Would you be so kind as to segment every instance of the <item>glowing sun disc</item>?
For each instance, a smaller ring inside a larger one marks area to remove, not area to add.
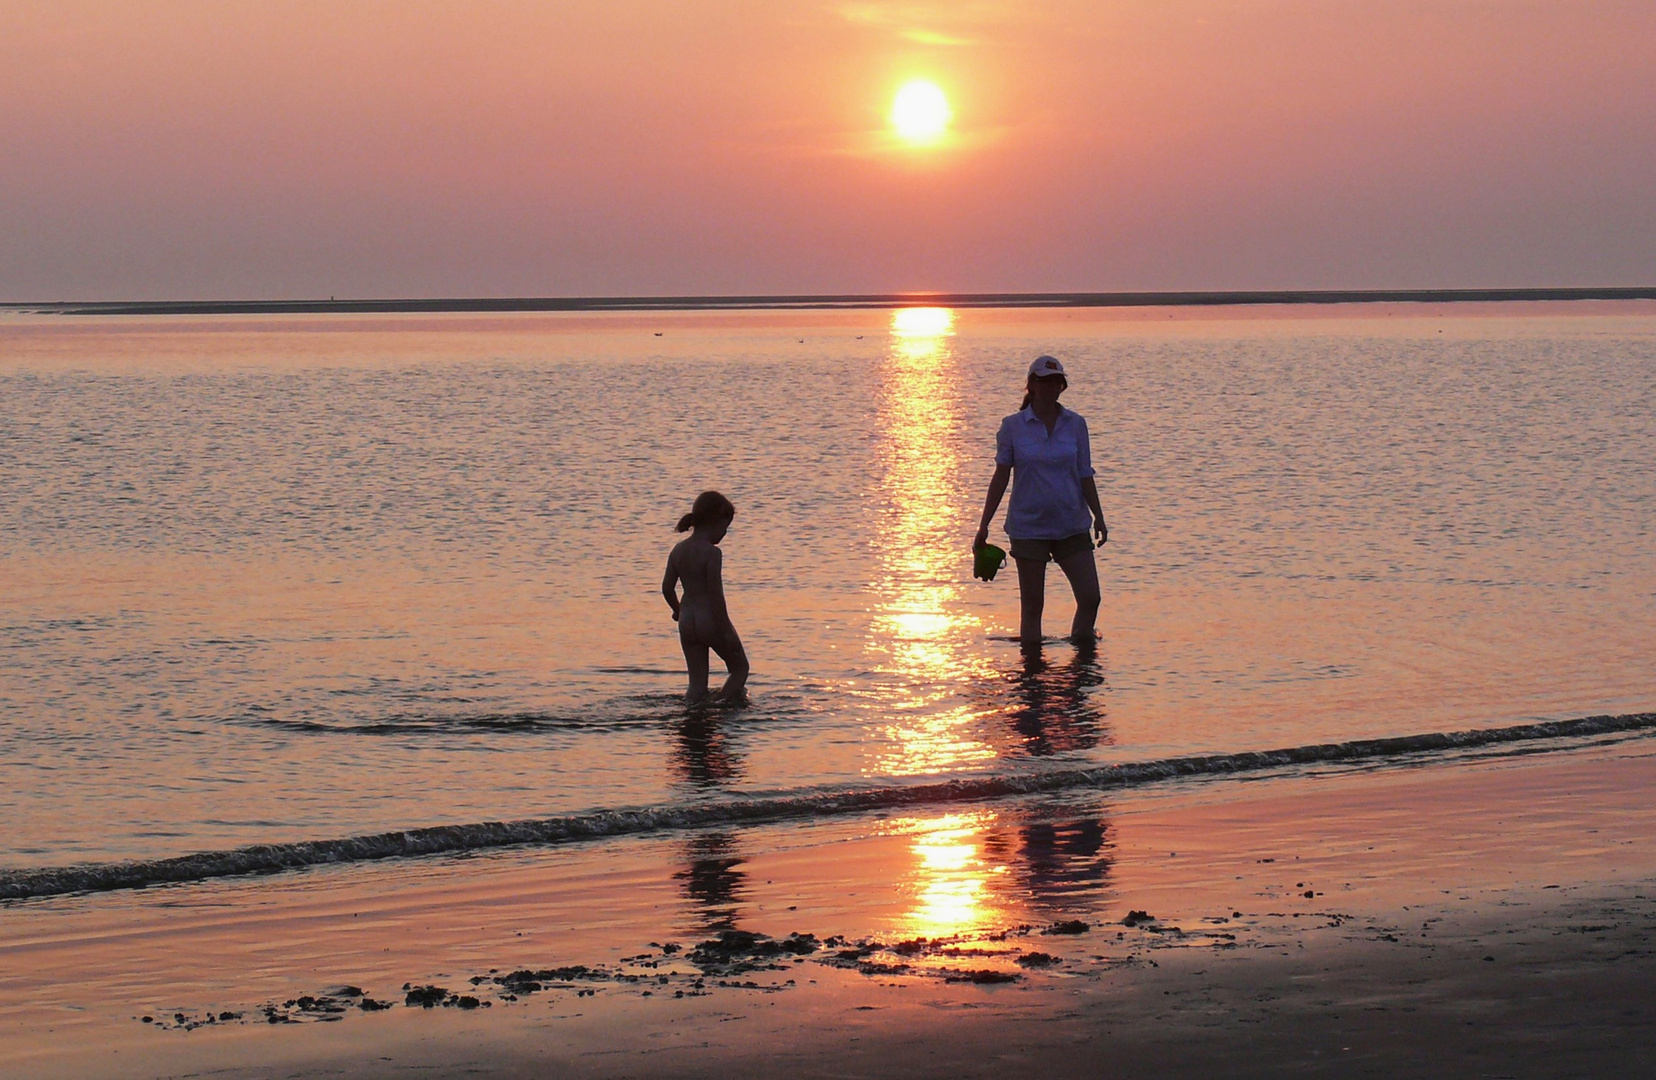
[[[909,307],[893,310],[891,322],[894,334],[899,337],[940,337],[952,332],[954,317],[952,309],[944,307]]]
[[[901,138],[913,142],[922,142],[936,139],[943,134],[952,116],[946,96],[938,86],[927,80],[912,80],[901,87],[895,97],[890,115],[891,124]]]

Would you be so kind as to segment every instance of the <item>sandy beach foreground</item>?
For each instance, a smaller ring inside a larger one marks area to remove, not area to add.
[[[1050,805],[1013,804],[917,819],[876,819],[429,860],[8,905],[0,1006],[0,1067],[10,1077],[762,1076],[988,1075],[1035,1067],[1049,1075],[1277,1075],[1566,1076],[1645,1072],[1655,1054],[1656,810],[1645,796],[1656,777],[1650,740],[1636,740],[1410,767],[1192,784]],[[404,987],[439,987],[430,1009],[408,1004]],[[369,1013],[356,1004],[365,996],[393,1007]]]

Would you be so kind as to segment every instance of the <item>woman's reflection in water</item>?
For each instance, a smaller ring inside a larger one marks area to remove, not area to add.
[[[733,833],[713,832],[696,835],[687,843],[685,853],[687,865],[673,875],[681,883],[685,896],[695,907],[696,929],[708,933],[736,929],[747,875],[738,868],[745,862],[739,851]]]
[[[734,832],[707,832],[695,835],[685,844],[683,856],[686,866],[673,874],[693,908],[696,931],[710,933],[737,928],[746,876],[739,868],[744,862]],[[715,792],[742,778],[743,762],[723,724],[727,718],[714,710],[691,710],[674,723],[674,746],[670,761],[680,781],[701,792]]]
[[[986,838],[985,854],[1010,869],[1012,883],[1040,915],[1070,920],[1103,909],[1113,860],[1108,821],[1101,807],[1091,812],[1058,811],[1031,806],[1014,817],[1017,823]],[[1001,679],[984,687],[985,695],[994,695],[992,713],[1002,718],[1006,726],[998,742],[1005,754],[1040,757],[1083,752],[1110,741],[1106,711],[1098,691],[1108,684],[1096,651],[1082,648],[1060,663],[1050,660],[1044,650],[1022,654],[1018,667],[1005,672]]]
[[[1088,750],[1109,740],[1105,710],[1094,690],[1106,686],[1106,677],[1094,651],[1078,649],[1068,662],[1054,664],[1042,652],[1024,653],[1019,667],[1006,673],[999,685],[984,688],[996,697],[992,711],[1005,718],[1010,729],[1011,745],[1004,748],[1012,753],[1040,757]],[[1003,699],[998,692],[1004,687],[1011,691]],[[996,741],[1005,744],[1005,738]]]

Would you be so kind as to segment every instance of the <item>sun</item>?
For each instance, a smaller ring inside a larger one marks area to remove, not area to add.
[[[895,95],[890,115],[890,122],[900,138],[913,143],[933,142],[945,133],[952,114],[947,98],[937,85],[927,80],[915,79],[904,84]]]

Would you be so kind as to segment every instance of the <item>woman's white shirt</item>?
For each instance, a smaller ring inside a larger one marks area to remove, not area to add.
[[[997,434],[996,464],[1013,468],[1012,495],[1004,528],[1012,539],[1061,539],[1089,531],[1092,518],[1081,489],[1082,479],[1094,476],[1087,424],[1080,415],[1062,407],[1051,433],[1029,407],[1004,418]]]

